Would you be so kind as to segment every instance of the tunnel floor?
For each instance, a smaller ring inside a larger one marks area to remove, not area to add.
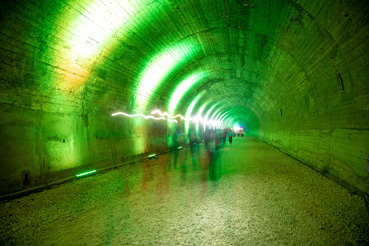
[[[351,193],[346,189],[278,150],[251,136],[235,138],[232,145],[228,143],[221,149],[214,151],[210,159],[202,143],[196,157],[192,159],[190,150],[186,148],[179,151],[177,169],[173,168],[174,160],[177,156],[175,152],[152,159],[125,166],[111,171],[71,182],[54,188],[9,201],[0,204],[0,245],[201,245],[369,245],[368,215],[361,197]]]

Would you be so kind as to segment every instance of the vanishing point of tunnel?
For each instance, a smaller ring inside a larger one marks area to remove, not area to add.
[[[369,1],[359,0],[1,0],[0,5],[0,245],[369,245]]]

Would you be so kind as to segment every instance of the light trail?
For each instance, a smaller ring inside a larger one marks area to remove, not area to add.
[[[160,110],[155,110],[150,113],[152,114],[158,114],[162,116],[165,116],[171,119],[178,118],[178,117],[182,120],[184,120],[184,116],[183,116],[179,114],[175,116],[169,116],[167,112],[162,113]]]
[[[147,119],[162,120],[166,120],[170,122],[174,122],[177,123],[177,121],[176,120],[163,117],[155,117],[150,115],[136,114],[132,115],[122,112],[116,112],[118,113],[113,113],[112,116],[123,115],[131,118],[136,117],[141,117]]]
[[[122,112],[116,112],[118,113],[113,113],[112,116],[122,115],[133,118],[134,117],[138,117],[138,116],[143,118],[148,119],[150,118],[156,120],[166,120],[166,118],[162,117],[156,118],[158,117],[154,117],[150,115],[146,116],[142,114],[136,114],[132,115]]]

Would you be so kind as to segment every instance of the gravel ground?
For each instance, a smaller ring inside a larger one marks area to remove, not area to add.
[[[248,136],[241,138],[235,138],[232,145],[227,144],[223,149],[215,150],[210,159],[202,143],[197,157],[193,159],[188,149],[179,151],[177,170],[173,166],[176,156],[174,152],[90,177],[64,184],[57,187],[0,204],[0,245],[369,245],[369,216],[366,212],[363,199],[274,148],[252,137]]]

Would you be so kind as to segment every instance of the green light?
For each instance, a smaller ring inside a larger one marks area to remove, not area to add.
[[[229,112],[227,112],[223,113],[219,118],[218,120],[221,124],[221,121],[225,118],[228,113]]]
[[[198,132],[200,117],[201,119],[201,115],[204,109],[208,103],[206,103],[202,105],[198,112],[196,122],[196,132]]]
[[[149,155],[148,158],[151,159],[156,157],[156,154],[151,154],[153,155]]]
[[[221,109],[221,110],[217,115],[214,120],[215,124],[218,126],[220,126],[220,121],[224,116],[225,114],[226,116],[227,112],[223,112],[224,109]],[[224,113],[221,113],[222,112]]]
[[[168,109],[169,113],[173,114],[177,108],[178,104],[186,92],[195,85],[199,82],[205,77],[205,73],[201,72],[199,73],[193,74],[189,76],[180,83],[176,88],[172,94],[169,101],[169,105]]]
[[[193,44],[185,42],[181,42],[167,48],[161,53],[153,58],[142,73],[141,78],[138,85],[136,93],[135,108],[136,110],[145,111],[150,98],[154,93],[157,88],[163,81],[168,74],[174,69],[192,56],[197,50]]]
[[[186,139],[186,143],[187,141],[187,135],[189,130],[189,126],[191,121],[191,115],[194,108],[199,99],[202,97],[202,94],[197,95],[195,98],[194,98],[190,104],[190,105],[187,110],[185,116],[185,127]]]
[[[66,44],[57,51],[63,53],[63,59],[60,59],[58,53],[54,54],[56,61],[56,66],[63,70],[67,71],[64,78],[60,80],[58,85],[70,89],[78,87],[88,80],[91,72],[91,68],[96,60],[102,57],[108,57],[115,42],[114,36],[123,35],[127,32],[129,21],[134,18],[140,18],[144,11],[140,11],[140,6],[131,2],[127,1],[118,4],[114,4],[110,1],[90,0],[78,1],[78,11],[75,7],[65,8],[59,18],[55,22],[56,29],[55,37],[62,37]],[[80,13],[79,9],[86,10]],[[150,0],[141,0],[148,2]]]
[[[208,117],[212,110],[216,107],[217,103],[213,105],[207,112],[204,119],[204,131],[206,128],[206,126],[208,122],[207,121]]]
[[[76,178],[88,175],[95,173],[96,173],[96,170],[92,170],[92,171],[85,172],[80,174],[78,174],[74,177],[78,177]]]
[[[215,122],[214,118],[215,120],[215,116],[218,116],[220,109],[219,109],[217,110],[213,113],[213,114],[211,118],[212,123],[213,121],[212,125],[214,125],[214,120]]]
[[[241,127],[238,122],[240,121],[236,121],[233,125],[233,129],[236,131],[242,130],[241,129]]]
[[[178,149],[179,150],[183,148],[182,146],[179,146]]]
[[[79,16],[71,26],[74,29],[72,33],[77,34],[72,37],[71,46],[71,52],[75,59],[79,59],[97,54],[108,40],[112,37],[115,32],[123,26],[126,22],[133,17],[129,15],[140,11],[138,9],[134,9],[130,2],[123,2],[117,5],[111,6],[107,3],[102,4],[101,1],[95,0],[89,5],[84,7],[85,11],[81,14]]]
[[[223,121],[228,117],[229,113],[230,112],[226,112],[219,120],[221,126],[222,125]],[[224,126],[225,128],[225,125]]]
[[[224,123],[226,126],[227,127],[232,128],[232,126],[231,122],[233,119],[232,115],[230,115],[225,119]]]
[[[212,126],[215,127],[216,127],[216,123],[217,125],[216,121],[220,114],[220,109],[218,110],[213,114],[212,119]],[[214,117],[215,115],[215,119]]]

